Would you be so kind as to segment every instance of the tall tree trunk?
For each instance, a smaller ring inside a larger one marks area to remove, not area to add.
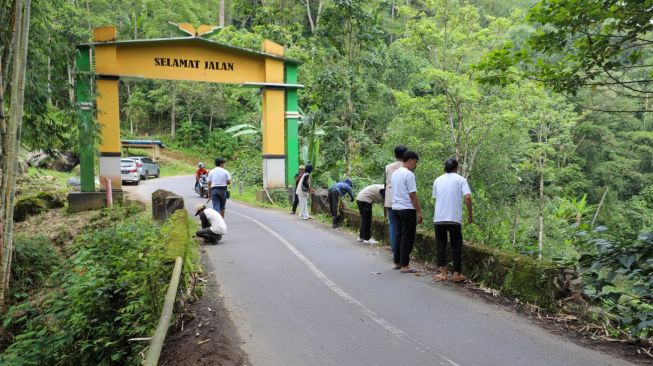
[[[177,88],[176,83],[173,82],[172,93],[172,98],[171,119],[171,137],[174,138],[176,133],[176,106],[177,92]]]
[[[129,102],[131,97],[131,93],[129,81],[125,81],[125,85],[127,90],[127,105],[128,103],[127,112],[127,117],[129,121],[130,128],[130,132],[133,136],[134,132],[133,115],[132,110],[130,105],[129,107]]]
[[[4,98],[4,82],[3,73],[5,69],[3,66],[4,56],[0,60],[0,151],[2,158],[0,162],[0,177],[3,177],[4,161],[5,138],[6,132],[6,120]],[[4,241],[4,206],[1,198],[3,194],[0,198],[0,259]],[[2,190],[3,183],[3,179],[0,178],[0,190]],[[4,51],[11,46],[8,44]]]
[[[514,222],[513,220],[512,235],[512,244],[513,248],[515,247],[516,243],[516,232],[518,228],[519,211],[515,215]]]
[[[89,32],[89,34],[92,34],[91,15],[90,4],[90,0],[86,0],[87,19],[88,20],[87,24],[88,26],[87,28]]]
[[[5,304],[5,295],[8,291],[11,269],[11,263],[13,252],[13,212],[14,206],[18,151],[20,147],[20,142],[22,123],[25,85],[26,63],[29,35],[31,0],[17,0],[17,21],[18,43],[15,47],[14,64],[12,79],[12,90],[9,121],[7,134],[7,138],[3,143],[3,177],[2,198],[4,206],[2,212],[4,224],[3,246],[1,250],[0,287],[0,310],[4,310]]]
[[[134,28],[134,39],[138,39],[137,26],[137,22],[136,11],[137,10],[133,9],[132,16]]]
[[[306,8],[307,14],[307,19],[308,17],[311,33],[314,33],[315,31],[315,25],[313,20],[311,11],[310,6],[310,0],[305,0],[303,2]]]
[[[70,60],[68,60],[67,65],[68,88],[70,106],[71,105],[75,106],[75,97],[74,80],[74,76]]]
[[[225,23],[225,5],[224,0],[220,0],[220,10],[219,21],[219,25],[220,27],[224,27]]]
[[[320,18],[324,3],[324,0],[319,0],[318,4],[318,8],[317,13],[315,19],[315,31],[317,31],[319,27],[319,24]]]
[[[211,105],[210,112],[209,130],[209,135],[212,131],[213,117],[214,109],[213,105]]]
[[[544,166],[544,160],[543,157],[540,161],[539,189],[539,222],[538,245],[538,259],[542,259],[543,247],[544,217],[543,219],[544,213],[544,170],[543,172]]]
[[[10,75],[13,59],[14,46],[18,44],[17,39],[16,10],[16,6],[18,5],[18,1],[13,1],[11,10],[13,13],[10,27],[12,30],[12,35],[10,44],[5,47],[3,51],[3,58],[0,62],[2,62],[4,66],[3,75],[2,89],[7,90],[10,79]]]
[[[608,193],[609,187],[606,187],[606,188],[595,213],[591,222],[590,227],[594,227],[595,222],[598,217],[600,210]]]
[[[48,104],[52,104],[52,80],[51,66],[52,60],[49,54],[48,53],[47,60],[47,66],[46,70],[47,78],[47,84],[46,89],[47,95],[46,99]],[[48,37],[48,43],[52,42],[51,41],[51,37],[49,35]]]

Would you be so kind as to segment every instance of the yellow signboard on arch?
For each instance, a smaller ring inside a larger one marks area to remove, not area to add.
[[[118,83],[120,78],[133,78],[193,81],[236,84],[260,87],[263,91],[262,129],[264,184],[267,188],[280,188],[286,186],[287,177],[293,175],[287,169],[295,169],[298,152],[295,140],[290,150],[284,140],[287,135],[296,140],[297,119],[296,114],[296,91],[298,84],[284,84],[289,67],[295,81],[297,62],[285,59],[283,47],[270,41],[265,41],[260,52],[233,47],[195,36],[181,38],[117,41],[114,27],[104,27],[95,32],[97,42],[81,45],[78,49],[95,49],[95,75],[97,95],[97,119],[101,129],[100,162],[100,177],[103,182],[110,178],[113,189],[121,189],[120,170],[120,133]],[[290,99],[293,110],[288,111],[286,104],[289,100],[283,96],[291,89]],[[294,131],[288,131],[286,124],[288,118]],[[287,164],[287,158],[291,158],[291,164]]]

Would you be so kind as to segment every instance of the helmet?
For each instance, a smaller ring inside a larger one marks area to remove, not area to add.
[[[200,167],[198,168],[204,168],[204,163],[200,162],[198,166]]]

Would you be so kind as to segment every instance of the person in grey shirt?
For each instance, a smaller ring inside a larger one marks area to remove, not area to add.
[[[397,223],[392,212],[392,180],[391,182],[392,174],[398,169],[403,167],[402,155],[408,150],[404,145],[398,145],[394,147],[395,162],[386,165],[384,172],[385,193],[384,204],[384,214],[388,219],[390,242],[391,247],[394,253],[396,247],[395,242],[395,237],[397,230]]]

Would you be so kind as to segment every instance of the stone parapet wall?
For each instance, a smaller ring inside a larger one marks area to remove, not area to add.
[[[463,265],[462,271],[467,277],[488,287],[499,290],[504,294],[546,308],[553,308],[558,300],[566,298],[572,295],[572,283],[576,282],[578,276],[573,269],[563,267],[553,262],[540,260],[514,253],[482,245],[465,242],[462,255]],[[434,231],[429,231],[418,229],[413,254],[416,258],[432,263],[436,263],[435,242]],[[311,209],[313,214],[330,213],[325,189],[312,194]],[[388,223],[375,217],[372,223],[372,234],[374,238],[389,243]],[[360,217],[358,212],[348,209],[343,209],[342,214],[345,224],[355,229],[360,227]]]

